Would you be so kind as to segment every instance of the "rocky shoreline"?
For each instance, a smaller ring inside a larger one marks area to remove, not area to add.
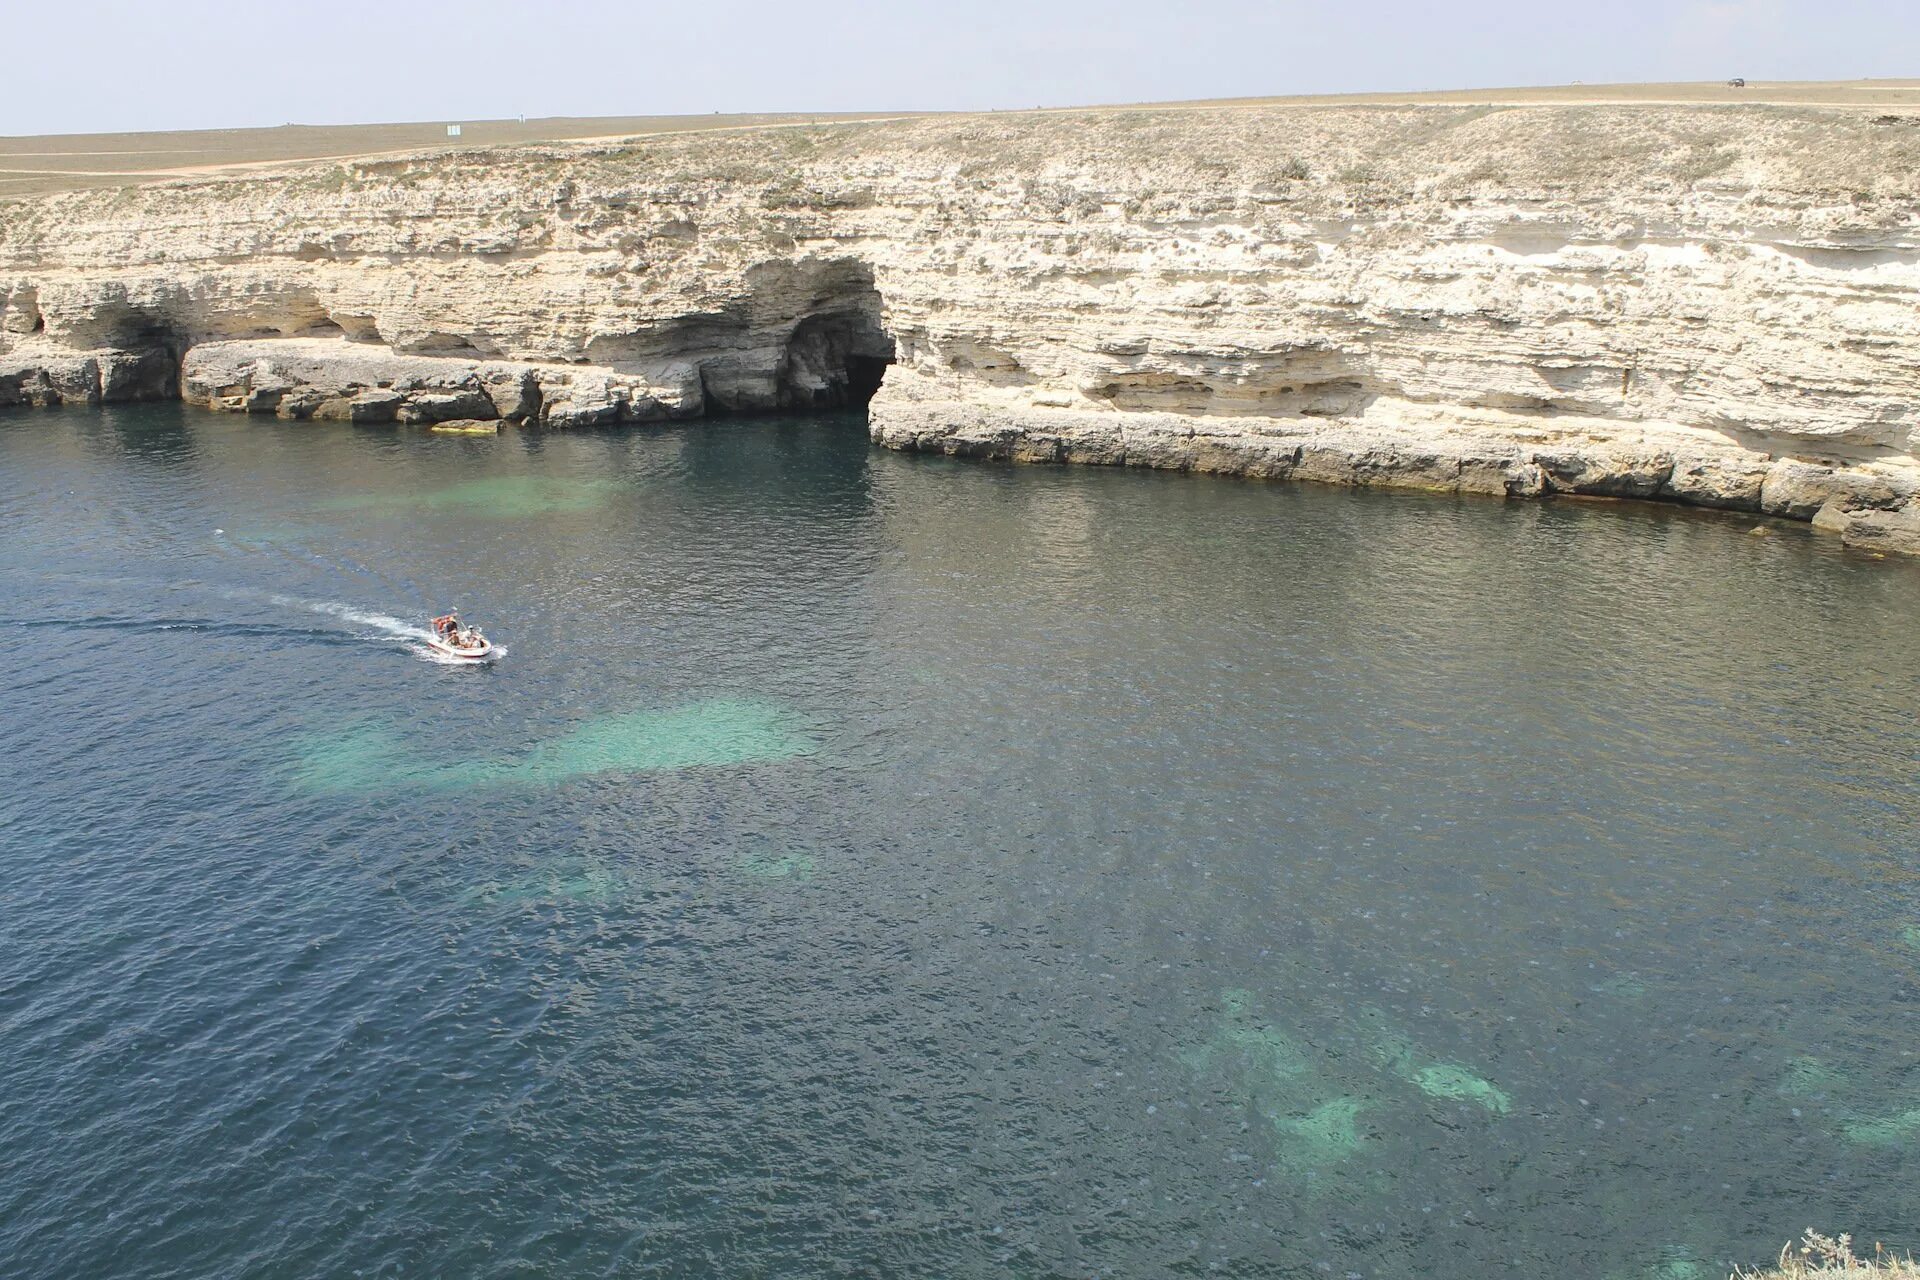
[[[1149,417],[1118,423],[1071,411],[1031,410],[1005,415],[957,404],[900,406],[873,421],[873,440],[893,449],[1020,462],[1127,466],[1344,486],[1534,498],[1562,495],[1668,502],[1808,522],[1852,546],[1875,552],[1920,553],[1920,508],[1914,478],[1906,467],[1841,466],[1777,457],[1676,433],[1582,441],[1433,424],[1403,430],[1268,422],[1254,428]]]
[[[959,456],[1155,467],[1313,482],[1532,497],[1569,494],[1670,501],[1808,521],[1855,547],[1920,554],[1920,199],[1920,132],[1848,109],[1733,107],[1316,108],[1256,107],[930,119],[404,157],[0,203],[0,406],[175,398],[223,411],[362,423],[512,422],[551,429],[868,404],[876,443]]]

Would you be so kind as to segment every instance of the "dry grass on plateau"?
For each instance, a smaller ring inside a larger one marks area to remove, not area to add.
[[[1920,1267],[1910,1257],[1885,1253],[1876,1244],[1873,1258],[1862,1258],[1855,1255],[1851,1235],[1828,1237],[1809,1229],[1798,1244],[1791,1244],[1783,1249],[1775,1266],[1761,1271],[1737,1272],[1734,1280],[1920,1280]]]

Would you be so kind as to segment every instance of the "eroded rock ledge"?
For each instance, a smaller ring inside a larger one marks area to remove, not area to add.
[[[376,423],[436,423],[460,419],[498,420],[563,428],[629,421],[656,421],[700,415],[704,405],[698,367],[686,362],[665,362],[649,371],[406,355],[323,338],[212,342],[190,348],[181,370],[181,396],[188,402],[216,410],[273,415],[284,419]]]
[[[0,405],[180,396],[221,410],[370,423],[488,419],[561,427],[864,403],[880,444],[972,456],[1180,468],[1290,479],[1525,496],[1577,493],[1669,500],[1809,520],[1860,547],[1919,552],[1920,133],[1870,112],[1770,108],[1592,107],[1343,109],[1260,107],[946,118],[316,165],[271,175],[0,203]]]
[[[1127,465],[1280,480],[1514,497],[1560,494],[1664,501],[1806,521],[1866,550],[1920,552],[1920,502],[1912,469],[1902,465],[1812,463],[1734,447],[1702,434],[1612,431],[1579,439],[1571,433],[1429,422],[1390,429],[1353,424],[1239,420],[1225,427],[1162,415],[1132,415],[1124,420],[1065,410],[1035,409],[1010,416],[966,404],[893,405],[872,427],[875,441],[894,448],[1009,461]]]

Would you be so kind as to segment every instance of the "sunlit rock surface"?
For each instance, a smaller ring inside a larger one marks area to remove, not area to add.
[[[1920,127],[1870,110],[1679,106],[1317,108],[1252,106],[951,117],[372,160],[165,186],[55,195],[0,205],[0,405],[174,396],[241,412],[368,422],[479,419],[565,426],[855,404],[870,396],[874,439],[897,448],[1034,461],[1080,461],[1517,496],[1570,493],[1678,501],[1804,520],[1869,549],[1920,550],[1915,404],[1920,402]]]

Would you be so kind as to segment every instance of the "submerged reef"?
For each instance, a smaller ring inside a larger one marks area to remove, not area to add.
[[[1814,1057],[1801,1057],[1790,1062],[1783,1073],[1777,1090],[1784,1098],[1821,1104],[1836,1134],[1855,1146],[1887,1148],[1900,1147],[1920,1138],[1920,1105],[1903,1105],[1883,1098],[1881,1107],[1863,1104],[1859,1096],[1866,1090],[1852,1078]],[[1909,1100],[1920,1101],[1911,1093]]]
[[[417,512],[446,513],[513,520],[590,511],[602,506],[619,488],[617,481],[573,480],[537,475],[514,475],[484,478],[412,492],[357,493],[330,499],[320,504],[321,510],[404,514]]]
[[[811,855],[800,852],[787,852],[779,854],[750,854],[740,859],[739,868],[746,875],[759,879],[776,879],[811,880],[817,872],[816,862]]]
[[[605,716],[511,756],[448,758],[443,747],[413,742],[388,723],[363,724],[340,732],[312,735],[298,741],[294,775],[301,788],[320,793],[354,793],[416,788],[453,790],[484,786],[548,786],[595,775],[640,774],[697,767],[772,763],[812,754],[816,744],[784,709],[748,702],[715,699],[667,711],[639,710]]]
[[[1511,1111],[1511,1099],[1507,1093],[1468,1068],[1455,1063],[1426,1058],[1404,1035],[1386,1027],[1386,1013],[1370,1007],[1360,1011],[1359,1021],[1377,1028],[1370,1051],[1377,1065],[1432,1098],[1472,1103],[1498,1116]]]
[[[1355,1055],[1316,1040],[1304,1029],[1284,1029],[1262,1013],[1260,1000],[1248,989],[1228,989],[1219,994],[1220,1013],[1206,1036],[1178,1051],[1179,1060],[1196,1078],[1211,1080],[1264,1118],[1273,1137],[1275,1166],[1295,1176],[1315,1177],[1350,1161],[1378,1136],[1369,1128],[1369,1117],[1417,1105],[1417,1098],[1469,1106],[1496,1118],[1509,1114],[1513,1104],[1510,1095],[1470,1068],[1428,1056],[1378,1008],[1366,1008],[1344,1028],[1360,1037],[1362,1053]]]
[[[605,904],[622,898],[632,886],[629,873],[606,865],[583,863],[539,868],[485,881],[463,892],[458,900],[461,905],[513,906],[531,903],[572,903]]]

